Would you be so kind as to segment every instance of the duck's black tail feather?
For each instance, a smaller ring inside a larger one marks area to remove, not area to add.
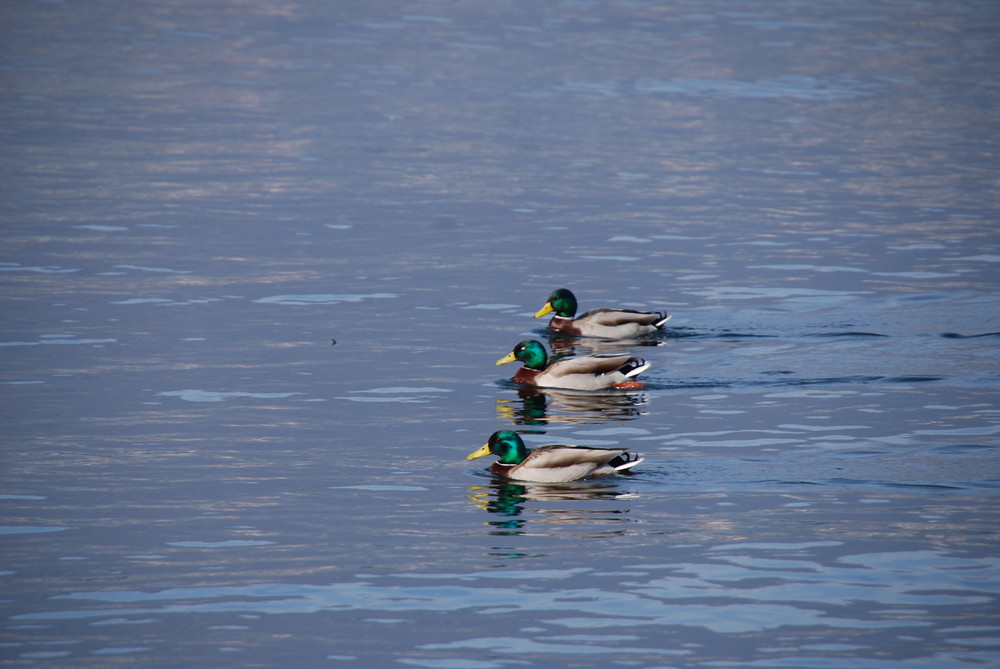
[[[620,472],[624,472],[642,462],[645,459],[636,454],[627,452],[622,455],[614,458],[607,465]]]
[[[618,370],[620,372],[625,376],[630,378],[639,374],[647,369],[651,365],[642,358],[632,357]]]

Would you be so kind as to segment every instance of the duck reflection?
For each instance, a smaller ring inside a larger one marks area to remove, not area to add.
[[[555,422],[562,423],[591,423],[612,420],[632,420],[643,414],[648,401],[645,394],[618,390],[604,392],[594,391],[584,392],[546,388],[518,387],[516,399],[506,398],[496,400],[497,416],[516,425],[541,425]]]
[[[548,533],[537,527],[527,532],[528,523],[537,523],[547,526],[585,524],[587,535],[600,535],[624,531],[617,528],[613,530],[595,531],[595,524],[618,523],[627,522],[628,509],[543,507],[535,503],[555,503],[585,501],[616,501],[631,498],[633,495],[623,494],[614,483],[584,481],[565,484],[544,484],[513,482],[495,477],[490,485],[471,486],[468,491],[470,503],[497,517],[485,522],[492,528],[490,534],[514,535],[527,533],[536,534],[573,533],[569,527],[557,531],[554,527]]]
[[[619,352],[632,347],[647,346],[668,346],[668,340],[653,338],[609,339],[569,337],[562,335],[553,335],[549,334],[549,347],[554,356],[582,355],[600,353]]]

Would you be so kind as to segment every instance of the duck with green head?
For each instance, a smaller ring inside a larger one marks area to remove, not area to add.
[[[577,299],[571,291],[565,288],[558,288],[550,294],[545,305],[535,315],[535,319],[551,313],[555,314],[549,323],[549,328],[554,331],[581,336],[608,338],[628,338],[652,333],[661,329],[671,316],[665,312],[648,312],[625,309],[602,308],[589,311],[576,318],[576,313],[578,308]]]
[[[611,387],[620,388],[632,388],[641,387],[641,383],[630,380],[651,366],[645,360],[625,354],[600,354],[561,358],[550,360],[542,343],[536,340],[525,340],[518,343],[511,352],[496,362],[497,366],[516,361],[523,362],[522,366],[511,379],[516,382],[534,386],[580,390],[599,390]]]
[[[585,447],[568,445],[548,445],[529,450],[516,432],[509,430],[501,430],[492,434],[486,444],[467,456],[467,461],[493,454],[499,458],[488,468],[492,473],[506,478],[525,481],[554,483],[575,481],[590,476],[623,473],[644,460],[624,448],[614,449]]]

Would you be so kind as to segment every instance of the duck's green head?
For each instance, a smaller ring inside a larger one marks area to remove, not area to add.
[[[557,316],[568,318],[574,318],[578,307],[576,298],[571,291],[565,288],[560,288],[553,291],[549,296],[545,305],[535,314],[535,319],[554,311]]]
[[[548,361],[548,356],[542,343],[536,340],[525,340],[518,343],[510,353],[496,362],[497,366],[509,363],[516,360],[522,362],[528,368],[541,370],[545,368]]]
[[[491,454],[499,456],[499,463],[510,465],[516,465],[522,462],[527,456],[528,452],[522,440],[518,434],[510,430],[501,430],[492,434],[486,444],[467,456],[467,460],[476,459]]]

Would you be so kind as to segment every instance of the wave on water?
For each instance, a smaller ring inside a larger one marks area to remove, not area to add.
[[[992,332],[968,335],[950,332],[946,332],[939,335],[941,338],[950,339],[965,339],[993,337],[1000,337],[1000,332]]]

